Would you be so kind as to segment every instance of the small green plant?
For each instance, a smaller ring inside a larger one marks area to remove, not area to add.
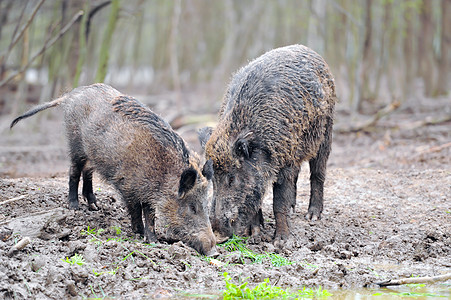
[[[386,293],[382,292],[378,292],[371,295],[374,296],[382,296],[386,297],[390,296],[405,297],[410,297],[414,298],[421,297],[445,297],[447,296],[436,294],[430,293],[410,292],[392,292]]]
[[[108,270],[110,271],[96,272],[93,268],[92,271],[93,272],[95,276],[100,276],[106,274],[115,275],[120,267],[121,266],[117,266],[116,269]]]
[[[86,230],[84,229],[79,233],[82,235],[87,235],[91,236],[91,239],[89,239],[89,242],[93,242],[98,246],[100,246],[102,244],[102,240],[99,239],[99,236],[106,230],[101,228],[100,227],[97,231],[96,228],[90,228],[90,226],[88,225]]]
[[[425,288],[426,285],[421,283],[416,283],[418,284],[413,283],[411,284],[406,284],[405,286],[409,287],[412,290],[416,290],[420,289]]]
[[[122,232],[120,227],[115,225],[113,226],[112,227],[112,228],[115,232],[116,235],[121,235]]]
[[[277,267],[294,264],[295,263],[275,253],[270,253],[258,254],[252,251],[246,247],[245,243],[248,238],[239,237],[233,234],[232,238],[227,241],[220,246],[224,247],[227,251],[231,252],[235,251],[239,251],[241,255],[241,262],[244,263],[244,259],[249,259],[253,263],[262,263],[266,259],[270,261],[273,266]]]
[[[273,253],[270,253],[266,255],[270,260],[272,265],[276,267],[284,266],[287,265],[291,265],[295,263],[277,254]]]
[[[226,271],[223,273],[226,285],[226,290],[223,291],[223,300],[240,299],[285,299],[324,298],[331,296],[332,294],[321,288],[315,289],[304,288],[295,292],[290,292],[289,290],[285,290],[280,287],[271,285],[268,278],[254,288],[252,289],[247,286],[249,282],[245,282],[238,285],[231,282],[231,278]]]
[[[105,230],[101,228],[97,230],[95,229],[97,228],[90,228],[89,224],[87,227],[87,229],[83,229],[80,234],[83,235],[89,235],[98,236],[105,231]]]
[[[70,264],[71,265],[77,264],[77,265],[81,266],[85,264],[85,262],[83,256],[80,254],[76,253],[70,258],[66,257],[65,259],[61,259],[61,260]]]

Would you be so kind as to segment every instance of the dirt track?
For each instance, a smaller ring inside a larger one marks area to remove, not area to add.
[[[246,278],[252,285],[266,278],[282,287],[321,286],[330,290],[368,286],[375,282],[402,277],[438,275],[451,272],[451,148],[445,145],[450,142],[451,122],[428,126],[416,126],[428,116],[442,116],[451,113],[450,99],[445,99],[435,107],[424,102],[416,103],[415,109],[406,106],[382,122],[378,128],[370,134],[336,134],[326,181],[324,214],[321,222],[309,223],[302,218],[307,209],[309,188],[308,166],[304,165],[298,184],[298,195],[296,211],[290,218],[293,238],[282,250],[275,249],[271,242],[274,226],[270,195],[266,198],[263,211],[266,225],[263,232],[266,241],[257,245],[247,245],[254,253],[277,252],[294,264],[275,268],[267,258],[261,263],[253,263],[248,259],[242,260],[238,253],[219,248],[221,255],[217,258],[225,266],[216,266],[199,257],[196,252],[181,243],[148,245],[134,241],[125,209],[116,193],[107,185],[95,178],[95,188],[101,211],[89,212],[85,201],[81,200],[81,210],[75,212],[67,209],[67,180],[65,176],[64,145],[60,143],[50,147],[50,153],[19,143],[20,128],[13,134],[4,135],[0,152],[0,238],[0,298],[55,298],[106,297],[140,298],[174,295],[184,292],[217,292],[225,287],[222,274],[225,270],[236,280]],[[26,236],[31,237],[31,243],[9,257],[8,253],[15,243]],[[83,255],[85,263],[81,266],[63,261],[77,253]],[[338,116],[338,123],[350,121],[349,117]],[[31,177],[23,175],[26,169],[30,170]]]

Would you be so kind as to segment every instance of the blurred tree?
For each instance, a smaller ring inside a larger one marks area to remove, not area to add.
[[[197,0],[173,1],[145,0],[84,0],[26,1],[0,0],[0,88],[7,84],[17,87],[37,74],[32,84],[42,85],[41,99],[46,99],[80,84],[105,81],[121,88],[139,89],[143,92],[154,93],[200,89],[211,94],[212,102],[219,101],[231,74],[250,60],[273,48],[296,43],[305,44],[324,56],[335,76],[342,105],[354,113],[372,113],[396,100],[409,99],[419,78],[425,83],[425,93],[429,95],[445,94],[449,91],[450,55],[450,0],[393,0],[375,1],[329,0],[309,1],[287,0],[270,1],[252,0],[248,1],[230,0],[219,1]],[[21,89],[26,94],[25,82]]]
[[[450,78],[449,74],[451,65],[450,64],[450,57],[451,51],[449,50],[451,47],[451,0],[441,0],[441,25],[440,48],[440,54],[438,60],[438,75],[436,88],[433,94],[436,96],[439,95],[446,95],[449,93],[450,85]]]
[[[108,67],[108,62],[110,55],[111,42],[116,25],[118,17],[120,0],[112,0],[111,10],[110,15],[108,20],[108,24],[104,34],[103,40],[101,45],[99,58],[99,62],[95,79],[95,82],[103,82],[106,76]]]
[[[421,24],[421,31],[419,35],[418,44],[418,56],[420,64],[419,65],[419,74],[423,80],[425,88],[425,93],[427,96],[431,96],[433,92],[434,72],[433,46],[434,30],[433,18],[432,13],[432,0],[423,0],[422,2],[420,18]]]

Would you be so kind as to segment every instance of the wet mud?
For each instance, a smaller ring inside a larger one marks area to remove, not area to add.
[[[421,102],[414,108],[404,107],[384,120],[372,131],[360,133],[336,133],[326,179],[324,210],[321,221],[307,222],[303,217],[307,210],[309,194],[309,175],[308,164],[303,165],[299,178],[296,210],[290,216],[292,238],[280,249],[273,247],[274,222],[271,194],[265,198],[263,209],[265,226],[262,230],[262,243],[246,245],[254,254],[276,253],[287,260],[288,265],[278,266],[269,257],[258,262],[220,247],[217,261],[209,261],[181,242],[173,244],[146,244],[131,232],[129,217],[119,195],[108,185],[95,176],[94,185],[100,211],[89,211],[85,200],[80,197],[80,211],[69,210],[67,202],[68,182],[65,155],[64,136],[57,142],[38,130],[2,134],[2,144],[0,151],[0,299],[42,298],[63,299],[90,297],[131,299],[173,297],[189,293],[218,294],[225,288],[223,273],[227,272],[236,281],[247,281],[252,286],[269,277],[271,283],[285,288],[314,287],[321,286],[333,292],[343,289],[373,287],[375,282],[413,276],[433,276],[451,272],[451,148],[445,145],[450,142],[451,121],[431,125],[417,126],[429,116],[439,116],[451,113],[449,99],[444,99],[439,109]],[[338,114],[336,123],[352,121],[351,117]],[[15,245],[24,239],[25,245],[19,249]],[[41,135],[48,144],[31,135]],[[75,258],[81,256],[80,266]],[[62,134],[54,131],[50,136]]]

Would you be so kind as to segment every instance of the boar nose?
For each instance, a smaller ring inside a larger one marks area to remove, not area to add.
[[[217,243],[220,244],[228,240],[230,238],[227,236],[223,236],[220,232],[216,231],[214,231],[214,233],[216,240]]]
[[[207,256],[213,258],[215,258],[219,256],[219,251],[218,253],[217,249],[215,245],[214,247],[210,249],[211,250],[204,254]]]
[[[198,238],[201,242],[201,250],[200,252],[207,256],[212,257],[216,257],[220,254],[217,252],[216,245],[216,241],[215,236],[211,228],[209,228],[204,231],[200,233]]]

